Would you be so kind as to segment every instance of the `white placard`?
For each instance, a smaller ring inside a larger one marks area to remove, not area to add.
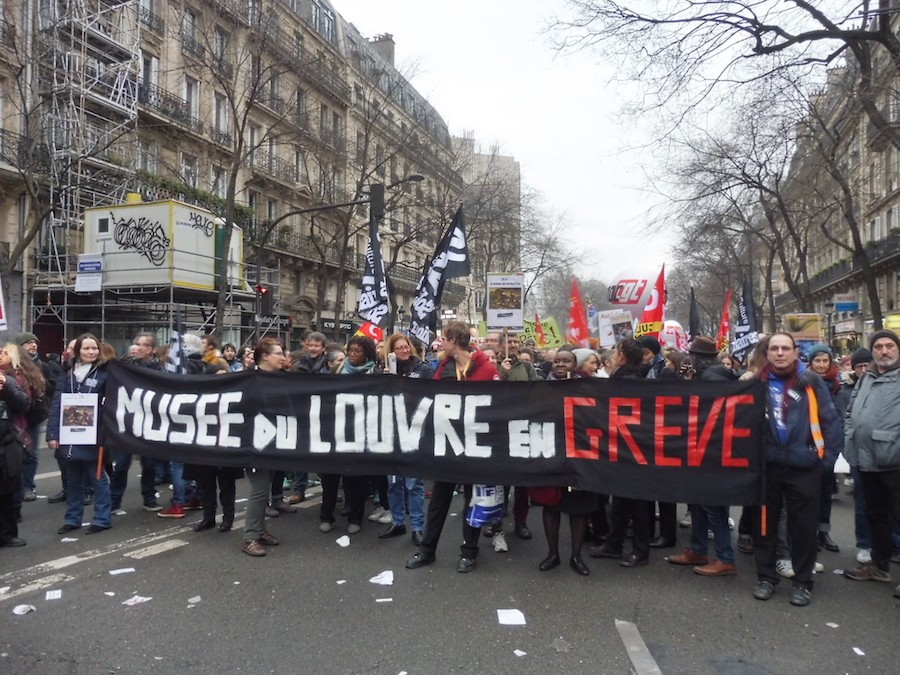
[[[99,396],[95,393],[70,393],[61,395],[59,441],[60,445],[96,445],[98,437],[98,410]]]
[[[75,288],[75,292],[96,292],[102,290],[102,273],[80,273],[76,275]]]
[[[486,315],[487,330],[499,330],[506,328],[516,331],[524,331],[524,274],[487,274],[486,279],[487,300]]]
[[[613,310],[605,310],[597,312],[600,345],[605,348],[611,348],[626,337],[631,337],[632,334],[631,329],[632,324],[630,311],[625,310],[615,309]]]

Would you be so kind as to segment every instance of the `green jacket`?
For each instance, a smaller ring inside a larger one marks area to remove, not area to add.
[[[499,362],[497,368],[500,374],[501,380],[508,381],[532,381],[540,379],[531,363],[521,361],[516,357],[511,357],[512,367],[509,372],[505,371]]]

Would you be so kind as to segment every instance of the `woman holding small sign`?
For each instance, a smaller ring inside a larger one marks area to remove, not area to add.
[[[50,449],[54,450],[57,458],[64,457],[67,463],[67,507],[64,524],[58,531],[59,535],[81,529],[84,513],[84,487],[86,480],[94,486],[94,515],[86,534],[93,534],[111,528],[111,498],[108,478],[104,469],[99,437],[100,407],[104,398],[107,375],[107,360],[101,355],[100,340],[91,334],[85,333],[76,339],[74,347],[74,361],[71,368],[60,379],[51,408],[46,437]]]

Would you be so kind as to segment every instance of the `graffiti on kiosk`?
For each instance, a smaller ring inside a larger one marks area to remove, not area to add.
[[[133,249],[157,267],[163,265],[170,242],[160,222],[150,220],[145,217],[132,218],[118,217],[111,212],[111,218],[115,224],[114,233],[114,241],[121,247],[125,249]]]
[[[215,224],[213,220],[201,213],[197,212],[190,212],[188,216],[188,223],[191,228],[201,230],[205,236],[209,237],[213,236]]]

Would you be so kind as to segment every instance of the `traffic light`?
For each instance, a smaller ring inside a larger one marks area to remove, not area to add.
[[[274,298],[270,287],[264,284],[256,285],[256,290],[259,301],[259,313],[262,315],[272,315],[274,312]]]

